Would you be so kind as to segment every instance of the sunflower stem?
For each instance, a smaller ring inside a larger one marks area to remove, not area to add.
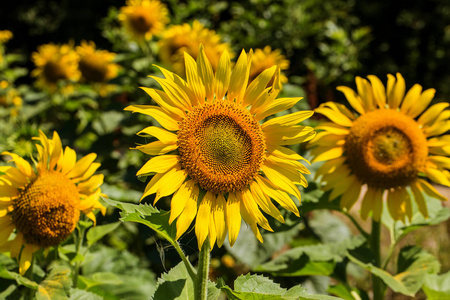
[[[183,251],[177,242],[171,242],[170,240],[171,243],[174,247],[184,263],[189,275],[194,283],[195,281],[196,283],[197,276],[196,272],[194,268],[185,255]]]
[[[76,253],[79,254],[80,252],[81,246],[83,242],[84,233],[84,229],[81,229],[77,227],[78,231],[77,229],[78,234],[74,232],[74,240],[76,249]],[[77,260],[77,262],[75,262],[73,273],[73,287],[77,287],[79,273],[80,271],[80,264]]]
[[[208,236],[203,244],[202,248],[199,253],[199,259],[197,275],[197,279],[195,283],[194,294],[194,300],[207,300],[207,284],[209,272],[210,258],[210,241]]]
[[[355,219],[352,215],[347,212],[343,212],[350,220],[355,226],[358,230],[364,237],[368,242],[371,238],[371,237],[360,225]]]
[[[381,267],[381,253],[380,249],[381,229],[381,223],[374,220],[372,220],[371,243],[372,248],[375,258],[375,267]],[[378,277],[373,274],[372,275],[373,300],[380,300],[384,299],[384,296],[386,287],[383,281]]]

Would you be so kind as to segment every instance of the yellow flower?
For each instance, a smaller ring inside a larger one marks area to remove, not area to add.
[[[13,38],[13,35],[11,31],[7,30],[0,30],[0,43],[4,43],[8,41]]]
[[[255,51],[252,60],[252,65],[250,71],[250,78],[249,82],[253,81],[260,73],[269,68],[275,65],[279,67],[281,71],[289,69],[290,62],[286,59],[284,55],[281,54],[281,50],[277,49],[272,51],[271,46],[267,46],[262,49],[255,49]],[[288,81],[286,77],[282,74],[280,79],[283,84]]]
[[[174,194],[171,201],[170,224],[176,220],[177,239],[186,231],[195,218],[195,231],[200,249],[208,235],[212,248],[216,242],[221,247],[228,232],[230,244],[233,245],[238,235],[242,218],[251,228],[258,239],[263,242],[257,224],[266,230],[273,231],[261,210],[283,223],[283,218],[271,199],[298,216],[299,212],[291,196],[300,200],[300,193],[295,184],[306,186],[307,182],[302,174],[309,174],[307,168],[299,162],[303,157],[284,146],[310,140],[316,135],[312,127],[297,125],[312,115],[313,111],[300,111],[271,119],[263,123],[262,119],[294,106],[301,98],[276,98],[280,91],[279,70],[275,66],[265,71],[247,87],[252,53],[248,55],[243,50],[233,70],[227,50],[221,57],[215,73],[204,51],[201,47],[197,63],[189,54],[185,54],[186,80],[160,67],[165,78],[151,76],[162,86],[163,91],[147,88],[143,88],[159,106],[145,105],[128,106],[126,110],[145,114],[154,118],[164,128],[151,126],[142,130],[138,135],[155,137],[159,140],[135,148],[153,157],[138,171],[137,176],[154,175],[148,184],[142,198],[156,193],[154,204],[162,197]],[[267,84],[275,76],[272,89],[266,89]]]
[[[6,152],[1,154],[9,156],[16,166],[0,166],[0,187],[0,248],[2,252],[9,251],[12,258],[18,258],[20,274],[24,274],[30,266],[33,253],[40,249],[55,246],[64,241],[73,231],[82,212],[95,222],[95,216],[92,210],[99,209],[105,214],[105,209],[98,201],[101,194],[100,186],[103,182],[103,175],[93,175],[101,164],[93,162],[97,155],[92,153],[76,161],[76,152],[67,146],[63,151],[59,135],[54,132],[53,139],[48,139],[41,130],[40,135],[37,139],[42,145],[35,144],[39,153],[35,172],[29,163],[17,154]]]
[[[127,6],[121,7],[121,11],[118,17],[132,37],[139,41],[144,39],[149,41],[152,37],[152,36],[160,33],[164,30],[165,26],[169,21],[168,15],[168,11],[165,5],[159,1],[155,0],[127,0]]]
[[[163,34],[159,44],[160,49],[159,54],[161,60],[165,65],[170,66],[173,71],[180,75],[185,75],[184,58],[184,52],[186,52],[195,59],[196,59],[199,53],[199,47],[201,43],[204,47],[205,53],[212,66],[213,70],[216,70],[219,62],[219,59],[224,51],[231,53],[231,59],[235,55],[231,52],[229,44],[222,42],[221,37],[212,30],[206,29],[199,21],[195,20],[192,25],[186,23],[181,25],[173,25],[166,30]]]
[[[313,161],[326,161],[318,170],[317,174],[322,176],[322,181],[326,183],[325,190],[331,190],[330,201],[342,195],[340,204],[343,208],[350,209],[359,197],[363,198],[361,206],[361,215],[365,220],[372,211],[373,219],[379,222],[382,211],[383,201],[387,201],[387,206],[392,217],[396,220],[405,221],[405,217],[412,218],[412,203],[407,188],[409,187],[419,210],[424,216],[428,215],[423,193],[442,200],[447,200],[427,182],[425,178],[446,186],[450,186],[450,157],[450,135],[441,135],[450,130],[450,111],[446,110],[448,103],[439,103],[427,108],[435,94],[435,89],[428,89],[422,92],[422,87],[416,83],[405,95],[405,80],[398,72],[396,77],[389,74],[386,88],[376,76],[369,75],[368,80],[356,77],[357,92],[345,86],[337,87],[339,91],[343,92],[349,103],[357,113],[356,115],[343,105],[332,102],[324,103],[315,111],[324,115],[332,121],[323,123],[315,129],[324,130],[317,134],[313,144],[317,147],[311,151],[315,157]]]
[[[37,83],[40,87],[49,89],[51,91],[55,91],[57,88],[57,84],[61,81],[75,81],[79,79],[80,73],[78,70],[78,64],[79,58],[71,45],[66,44],[62,45],[45,44],[38,47],[38,52],[34,52],[32,55],[32,59],[36,67],[31,74],[37,78]],[[67,83],[66,88],[67,93],[71,90],[71,85]]]
[[[116,54],[105,50],[97,50],[94,42],[90,41],[91,42],[82,41],[80,46],[75,47],[80,58],[79,65],[79,69],[81,73],[82,80],[94,84],[99,89],[99,93],[105,97],[108,91],[114,89],[114,85],[107,85],[106,82],[118,76],[119,67],[120,66],[112,62],[114,61]]]

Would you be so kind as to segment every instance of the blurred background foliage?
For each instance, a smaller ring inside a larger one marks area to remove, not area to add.
[[[119,0],[92,1],[88,0],[21,0],[0,9],[0,30],[10,30],[15,36],[0,47],[3,60],[0,67],[0,111],[0,151],[9,150],[25,157],[34,151],[31,139],[41,129],[48,133],[57,129],[63,140],[63,144],[75,148],[79,154],[98,153],[106,183],[102,189],[111,199],[137,203],[146,185],[134,176],[148,156],[130,148],[149,141],[135,135],[146,124],[151,125],[150,118],[122,111],[129,104],[149,104],[151,100],[139,87],[157,87],[157,83],[146,76],[161,73],[152,64],[159,64],[157,36],[144,45],[131,41],[122,30],[117,17],[125,1]],[[207,28],[215,30],[234,52],[270,46],[279,50],[290,62],[290,68],[283,71],[289,81],[284,88],[284,96],[305,96],[304,100],[292,110],[314,108],[326,101],[344,99],[335,89],[340,85],[354,86],[354,76],[376,75],[383,80],[387,73],[402,72],[408,87],[416,83],[437,90],[436,101],[448,101],[450,94],[450,3],[445,0],[420,1],[292,0],[258,0],[234,1],[192,0],[184,1],[166,0],[171,25],[177,25],[198,20]],[[86,264],[83,271],[89,291],[118,300],[141,282],[148,290],[133,289],[135,299],[151,294],[156,285],[156,277],[179,263],[178,254],[146,227],[132,223],[124,223],[104,238],[85,259],[99,264]],[[286,217],[286,224],[271,224],[276,234],[262,234],[267,243],[260,244],[254,239],[240,236],[235,246],[213,250],[211,279],[219,275],[228,281],[252,269],[270,273],[270,266],[263,263],[292,247],[316,244],[320,241],[334,244],[333,236],[351,237],[351,227],[326,211],[316,217],[305,207],[300,224],[290,213]],[[71,95],[44,91],[36,87],[31,72],[35,67],[31,57],[40,45],[50,43],[79,45],[83,40],[95,42],[97,48],[117,53],[114,62],[122,66],[118,76],[109,82],[117,87],[105,96],[100,96],[89,84],[79,84]],[[305,260],[306,272],[271,273],[282,286],[292,286],[300,281],[312,291],[325,294],[331,279],[320,275],[333,275],[335,284],[339,279],[339,268],[349,261],[323,261],[319,263]],[[191,232],[179,240],[187,255],[197,254],[195,235]],[[128,278],[139,279],[133,287],[122,285],[116,295],[110,295],[109,285]],[[305,192],[305,201],[317,202],[322,195],[313,182]],[[117,211],[110,207],[107,216],[97,218],[100,225],[116,222],[120,216]],[[345,269],[363,289],[367,283],[361,270]],[[441,257],[443,271],[450,269],[450,258]],[[170,201],[159,201],[161,209],[168,210]],[[296,151],[305,152],[304,147],[296,147]],[[353,241],[351,247],[357,247],[359,241]],[[332,234],[323,228],[334,228]],[[253,258],[245,254],[256,253]],[[101,278],[97,274],[110,274]]]

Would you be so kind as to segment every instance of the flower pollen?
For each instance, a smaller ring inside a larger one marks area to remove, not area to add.
[[[182,120],[178,134],[178,144],[182,164],[190,176],[204,189],[216,194],[242,190],[252,181],[257,174],[262,163],[265,149],[265,140],[259,125],[247,110],[231,102],[218,100],[212,103],[208,103],[196,107]]]
[[[75,228],[79,218],[80,212],[75,206],[80,197],[77,187],[69,178],[59,172],[53,171],[45,171],[38,176],[35,180],[27,185],[20,193],[14,202],[13,221],[19,231],[23,234],[25,239],[28,243],[42,247],[56,246],[67,238]]]
[[[424,167],[428,153],[426,138],[415,121],[411,118],[395,110],[390,109],[373,111],[361,116],[354,122],[349,134],[346,138],[345,147],[350,168],[361,181],[373,187],[387,189],[407,185],[416,178],[418,174]]]

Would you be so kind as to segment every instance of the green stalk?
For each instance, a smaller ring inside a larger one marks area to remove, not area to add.
[[[177,242],[172,242],[172,240],[168,240],[174,247],[184,263],[189,275],[193,281],[194,282],[196,282],[197,276],[195,269],[186,257],[184,253]]]
[[[83,241],[84,236],[84,232],[85,230],[80,229],[77,227],[78,231],[77,229],[78,234],[74,232],[73,231],[74,236],[74,240],[76,248],[76,253],[79,254]],[[76,288],[77,286],[78,278],[80,270],[80,264],[77,260],[77,262],[75,262],[73,274],[73,287]]]
[[[374,220],[372,220],[371,244],[375,259],[375,267],[381,267],[381,254],[380,247],[381,227],[381,223]],[[373,274],[372,276],[373,300],[383,300],[385,292],[386,287],[383,281],[378,277]]]
[[[199,254],[199,259],[197,277],[194,288],[194,300],[207,300],[207,284],[209,272],[210,258],[210,241],[208,236],[203,244],[202,248]]]

